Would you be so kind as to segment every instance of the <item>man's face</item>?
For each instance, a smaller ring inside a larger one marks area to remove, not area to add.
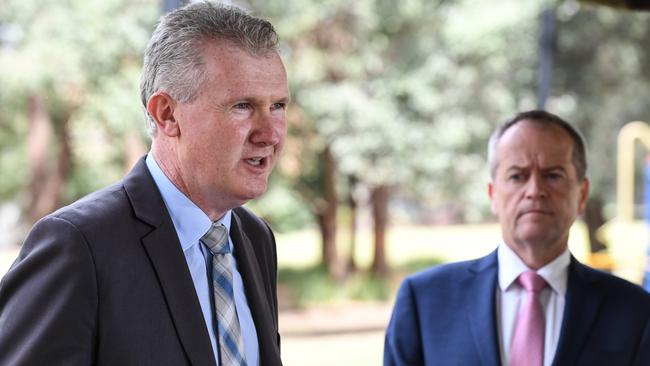
[[[492,210],[498,217],[502,230],[503,239],[516,253],[518,248],[538,248],[553,258],[563,252],[567,245],[569,230],[576,217],[584,208],[588,191],[588,180],[578,181],[572,159],[573,144],[571,138],[559,125],[541,125],[528,121],[521,121],[508,129],[501,137],[496,148],[495,156],[497,167],[492,181],[488,187]]]
[[[188,197],[205,210],[219,212],[239,206],[265,192],[269,175],[283,146],[286,134],[285,110],[290,98],[285,70],[279,55],[275,51],[264,57],[253,57],[244,50],[223,42],[205,44],[204,59],[207,78],[195,100],[189,103],[178,103],[173,113],[180,129],[176,149],[178,166],[176,170],[180,175]]]

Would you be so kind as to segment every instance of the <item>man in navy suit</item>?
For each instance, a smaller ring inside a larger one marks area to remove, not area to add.
[[[31,230],[15,263],[0,283],[0,365],[150,365],[281,366],[276,287],[277,258],[274,236],[265,222],[240,206],[265,192],[268,178],[283,146],[286,133],[285,109],[290,99],[285,69],[277,51],[278,36],[270,23],[235,8],[208,2],[189,4],[162,17],[146,49],[140,90],[152,141],[151,150],[122,181],[90,195],[40,220]],[[221,231],[218,241],[210,234]]]
[[[594,270],[578,262],[568,250],[569,228],[583,210],[587,199],[589,182],[585,175],[587,166],[584,142],[579,134],[571,125],[555,115],[542,111],[530,111],[519,114],[499,127],[491,137],[488,152],[491,174],[488,190],[492,209],[499,219],[503,241],[493,253],[479,259],[434,267],[408,277],[400,287],[385,340],[384,365],[535,365],[650,365],[650,296],[639,287],[615,276]],[[518,323],[525,324],[524,310],[529,304],[541,322],[536,328],[529,323],[521,329],[535,329],[533,338],[523,340]],[[523,282],[524,272],[543,284],[536,290],[527,291]]]

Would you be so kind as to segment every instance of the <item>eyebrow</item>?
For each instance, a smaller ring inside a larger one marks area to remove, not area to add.
[[[289,94],[289,96],[281,98],[274,103],[276,103],[280,102],[281,103],[289,104],[292,100],[291,101],[291,97]]]
[[[260,102],[266,98],[259,98],[256,96],[249,95],[249,96],[238,97],[234,97],[227,100],[222,103],[224,106],[232,104],[236,102],[247,102],[252,104],[256,104]],[[290,95],[286,97],[280,97],[277,99],[271,99],[271,103],[281,103],[288,104],[292,101]]]
[[[548,171],[557,170],[566,171],[565,167],[561,165],[556,165],[548,167],[544,167],[540,170],[544,171]],[[530,169],[526,166],[523,166],[513,165],[506,169],[506,172],[513,170],[527,170]]]

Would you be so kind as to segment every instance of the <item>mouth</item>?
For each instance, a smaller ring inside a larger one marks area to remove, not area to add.
[[[259,168],[261,167],[265,167],[268,163],[269,159],[268,157],[253,157],[245,159],[244,160],[248,165]]]
[[[527,215],[552,215],[552,212],[548,211],[549,210],[537,209],[530,209],[532,210],[527,210],[523,211],[519,214],[519,218],[520,217]]]

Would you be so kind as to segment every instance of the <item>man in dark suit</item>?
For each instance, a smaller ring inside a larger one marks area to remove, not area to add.
[[[497,215],[502,229],[503,244],[488,256],[474,260],[438,266],[408,277],[400,288],[386,335],[384,357],[385,365],[613,365],[650,365],[650,296],[637,286],[614,276],[594,270],[580,263],[570,254],[567,244],[571,225],[584,208],[589,188],[584,142],[578,132],[569,124],[555,115],[542,111],[529,111],[518,115],[498,128],[490,139],[489,158],[492,179],[488,187],[493,212]]]
[[[276,248],[271,228],[241,205],[265,192],[269,175],[283,145],[286,132],[285,109],[290,98],[284,66],[277,52],[277,36],[271,24],[237,9],[209,3],[197,3],[174,11],[162,18],[147,47],[141,81],[141,95],[152,140],[151,150],[123,180],[61,209],[39,221],[29,233],[18,258],[0,284],[0,365],[281,365],[276,289]]]

